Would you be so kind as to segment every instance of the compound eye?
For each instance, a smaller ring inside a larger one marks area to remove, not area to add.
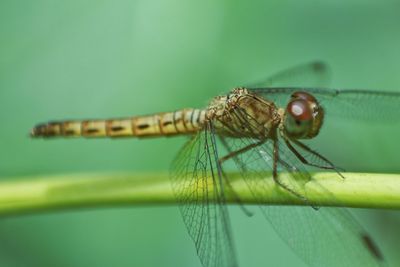
[[[300,123],[304,121],[308,121],[312,119],[313,118],[313,114],[311,109],[310,108],[308,101],[307,101],[303,99],[295,99],[297,100],[293,100],[288,104],[287,108],[287,112],[294,118],[296,122]]]

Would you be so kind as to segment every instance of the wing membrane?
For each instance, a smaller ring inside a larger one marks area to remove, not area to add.
[[[290,99],[291,94],[297,91],[305,91],[311,93],[320,102],[328,116],[334,116],[339,117],[342,119],[357,119],[367,121],[381,122],[400,121],[400,92],[392,92],[360,90],[341,90],[318,88],[297,88],[254,88],[250,90],[267,99],[275,101],[278,106],[285,107]]]
[[[204,267],[236,267],[237,263],[232,240],[230,222],[224,194],[224,182],[221,177],[220,168],[217,158],[217,153],[212,128],[208,126],[187,142],[175,160],[173,166],[171,179],[174,192],[180,204],[180,209],[189,233],[195,244],[198,255]]]
[[[247,86],[251,88],[276,87],[304,86],[313,87],[325,87],[329,84],[330,80],[330,71],[328,65],[323,62],[319,61],[315,61],[304,64],[298,65],[293,67],[277,73],[264,80],[254,84]]]
[[[364,230],[345,209],[337,208],[326,208],[316,209],[317,203],[310,203],[304,189],[305,184],[313,179],[305,167],[292,152],[288,149],[283,141],[278,141],[279,160],[278,164],[280,171],[279,175],[285,185],[296,193],[304,203],[311,207],[275,206],[268,206],[262,205],[270,200],[273,196],[265,194],[267,188],[273,184],[277,185],[269,174],[273,165],[273,140],[266,140],[262,144],[255,146],[260,141],[250,138],[237,138],[221,137],[227,149],[232,152],[240,150],[244,147],[252,147],[241,154],[235,154],[232,158],[247,185],[258,203],[264,215],[284,241],[305,261],[312,266],[324,267],[343,266],[382,266],[382,257],[372,240]],[[336,201],[329,190],[320,186],[325,195],[332,196],[332,202]],[[246,126],[251,128],[251,123]],[[338,176],[338,180],[343,179]]]

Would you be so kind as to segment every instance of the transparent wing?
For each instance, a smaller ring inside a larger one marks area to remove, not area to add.
[[[370,237],[345,209],[337,208],[321,208],[317,210],[311,207],[285,206],[266,206],[261,204],[270,200],[273,196],[265,194],[266,188],[271,186],[272,178],[267,173],[272,169],[272,146],[269,142],[236,156],[235,162],[245,181],[256,200],[260,203],[260,207],[265,216],[285,242],[306,262],[312,266],[324,267],[345,266],[354,267],[361,266],[382,266],[382,256]],[[311,178],[306,170],[290,155],[281,153],[285,150],[281,145],[280,152],[281,160],[279,164],[281,170],[290,175],[284,181],[299,193],[304,194],[301,188]],[[229,138],[225,140],[230,149],[238,149],[255,143],[255,140],[248,140]]]
[[[294,67],[278,72],[271,76],[266,79],[248,86],[248,87],[252,88],[277,87],[291,87],[295,86],[297,87],[301,86],[314,87],[325,87],[329,85],[330,79],[330,71],[328,65],[323,62],[319,61],[315,61],[304,64],[298,65]]]
[[[171,176],[172,184],[174,192],[180,205],[180,210],[189,233],[195,244],[198,255],[204,267],[236,267],[237,263],[232,240],[230,222],[224,194],[224,182],[221,178],[220,166],[217,159],[218,155],[214,137],[211,125],[209,125],[202,131],[201,131],[190,140],[186,144],[173,162]]]
[[[274,181],[269,174],[273,167],[272,140],[267,140],[260,144],[259,140],[248,138],[238,138],[220,137],[227,150],[231,153],[235,151],[243,151],[242,153],[233,154],[232,159],[257,202],[259,202],[262,212],[272,225],[276,231],[299,256],[312,266],[324,267],[343,266],[382,266],[382,256],[370,237],[345,209],[335,208],[321,208],[317,210],[318,203],[313,203],[311,207],[275,206],[266,206],[261,204],[268,202],[274,197],[265,193]],[[305,203],[310,205],[303,186],[312,178],[302,163],[286,147],[284,142],[278,141],[279,160],[278,164],[280,172],[279,176],[283,183],[298,194]],[[331,195],[328,189],[323,188],[326,195]],[[244,147],[252,147],[248,150],[244,151]]]
[[[340,208],[322,208],[318,210],[296,207],[283,211],[276,206],[265,209],[266,214],[278,233],[286,239],[290,238],[284,228],[296,227],[297,231],[290,237],[295,240],[307,240],[306,244],[312,249],[303,246],[302,241],[292,242],[292,247],[296,247],[294,251],[300,251],[307,262],[314,266],[379,266],[383,263],[381,254],[369,235],[366,232],[356,221],[346,209]],[[300,174],[308,178],[305,180],[311,180],[312,178],[305,167],[293,153],[287,149],[284,143],[280,141],[279,148],[279,154],[284,170],[291,174],[291,178],[296,178]],[[328,188],[323,188],[320,184],[319,186],[326,196],[330,196],[333,203],[337,202],[340,205],[339,201],[330,193]],[[295,225],[291,224],[295,219],[304,223]],[[339,176],[337,180],[342,180]]]
[[[354,119],[379,122],[400,121],[400,92],[392,92],[360,90],[341,90],[317,88],[255,88],[250,90],[265,98],[274,101],[279,107],[286,107],[292,93],[298,91],[305,91],[311,93],[320,103],[323,107],[327,116],[334,116],[346,119]]]

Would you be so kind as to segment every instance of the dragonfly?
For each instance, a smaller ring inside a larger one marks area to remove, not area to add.
[[[400,93],[362,90],[338,90],[319,87],[329,76],[328,66],[321,62],[310,62],[279,72],[255,86],[238,87],[225,94],[213,98],[208,106],[202,109],[188,108],[174,111],[120,119],[53,121],[36,125],[31,132],[33,138],[76,137],[96,138],[101,137],[153,137],[187,135],[191,136],[173,161],[171,171],[171,183],[184,221],[203,267],[238,267],[238,263],[227,204],[227,194],[234,196],[235,200],[247,211],[232,185],[233,171],[239,174],[266,218],[279,235],[298,256],[311,266],[385,266],[385,261],[380,249],[374,240],[346,209],[333,197],[328,188],[322,188],[338,207],[323,207],[308,198],[304,187],[312,178],[310,167],[330,171],[340,179],[345,179],[344,171],[309,145],[307,141],[317,138],[325,125],[331,123],[335,117],[345,120],[351,118],[360,120],[396,122],[399,115]],[[267,205],[273,196],[267,193],[271,183],[303,203],[304,207],[296,206]],[[307,81],[308,86],[299,87],[294,84],[300,79]],[[282,179],[285,174],[289,179]]]

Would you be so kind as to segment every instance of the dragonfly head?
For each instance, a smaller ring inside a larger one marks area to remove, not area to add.
[[[324,110],[319,104],[315,97],[306,92],[298,91],[293,93],[284,113],[283,125],[285,133],[291,138],[300,139],[307,139],[315,137],[319,132],[320,128],[321,128],[324,116]]]

